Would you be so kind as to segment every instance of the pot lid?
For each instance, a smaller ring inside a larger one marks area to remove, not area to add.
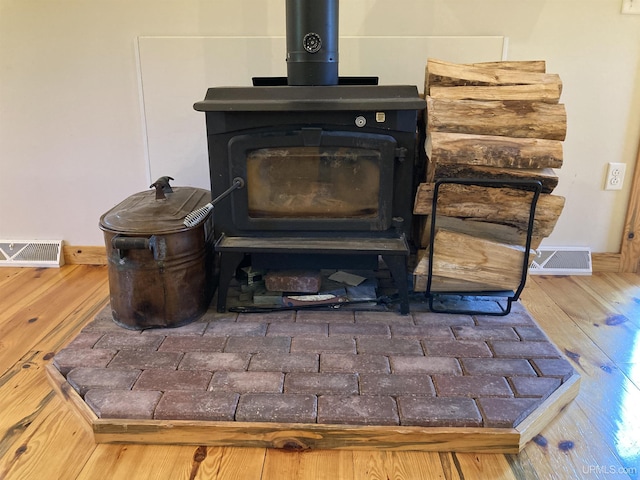
[[[171,233],[190,229],[182,224],[187,214],[204,206],[211,200],[210,191],[204,189],[189,187],[171,187],[168,181],[173,179],[170,177],[162,177],[150,186],[156,189],[137,193],[129,197],[104,214],[100,219],[100,228],[118,233],[137,234],[154,234]]]

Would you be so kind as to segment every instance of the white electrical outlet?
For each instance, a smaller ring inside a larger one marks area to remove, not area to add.
[[[605,190],[621,190],[623,186],[624,178],[626,167],[626,163],[616,163],[610,162],[608,164],[607,173],[605,181]]]
[[[640,0],[622,0],[622,4],[621,13],[624,14],[640,14]]]

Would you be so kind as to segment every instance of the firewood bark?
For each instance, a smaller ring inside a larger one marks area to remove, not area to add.
[[[427,97],[427,132],[445,132],[484,135],[495,135],[511,137],[537,138],[564,141],[566,134],[566,111],[563,104],[551,104],[536,102],[512,101],[494,101],[450,100]]]
[[[498,167],[523,168],[561,168],[563,161],[563,146],[561,141],[532,138],[521,138],[492,135],[478,135],[442,132],[430,132],[427,144],[427,154],[431,161],[440,164],[456,164],[479,165]]]
[[[448,184],[440,187],[438,197],[438,207],[437,216],[441,215],[512,226],[520,230],[527,230],[532,193],[526,191],[509,188],[498,188],[470,185]],[[550,235],[564,206],[564,197],[546,194],[541,194],[538,200],[534,220],[534,236],[546,237]],[[434,184],[422,183],[418,188],[414,205],[414,215],[430,215],[432,211]]]
[[[506,101],[524,101],[541,102],[555,104],[559,102],[561,91],[559,84],[537,84],[533,85],[491,86],[430,86],[428,95],[434,98],[455,100]]]
[[[428,59],[425,78],[425,92],[429,93],[429,88],[433,86],[475,86],[520,85],[553,84],[558,85],[559,89],[563,89],[559,75],[496,67],[491,65],[465,64],[457,64],[434,59]]]
[[[481,166],[449,164],[435,164],[434,179],[460,178],[477,179],[502,180],[527,180],[540,181],[542,185],[542,193],[552,193],[558,183],[558,177],[552,169],[547,168],[543,169],[503,168]]]
[[[526,246],[526,231],[507,225],[480,221],[468,220],[462,218],[448,217],[440,215],[437,219],[436,228],[465,234],[510,245]],[[427,248],[430,243],[431,221],[431,216],[422,216],[420,226],[420,248]],[[544,239],[539,236],[532,236],[530,248],[536,250]]]

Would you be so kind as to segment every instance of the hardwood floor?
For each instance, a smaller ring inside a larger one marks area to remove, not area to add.
[[[315,451],[297,452],[244,448],[184,446],[95,445],[89,431],[54,393],[45,378],[44,367],[108,301],[107,271],[105,266],[68,265],[60,269],[0,269],[0,479],[280,479],[456,479],[509,479],[640,478],[640,303],[640,275],[603,273],[587,277],[530,277],[521,300],[554,343],[567,354],[582,377],[580,395],[555,420],[518,455],[366,451]]]

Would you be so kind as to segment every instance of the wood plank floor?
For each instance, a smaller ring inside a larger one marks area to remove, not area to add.
[[[366,451],[315,451],[297,452],[243,448],[184,446],[95,445],[88,430],[53,392],[45,378],[44,367],[108,301],[107,267],[76,265],[55,269],[0,269],[0,479],[62,479],[332,479],[509,479],[640,478],[640,303],[640,275],[603,273],[585,277],[530,277],[521,300],[557,346],[566,353],[582,376],[580,395],[555,420],[518,455]]]

